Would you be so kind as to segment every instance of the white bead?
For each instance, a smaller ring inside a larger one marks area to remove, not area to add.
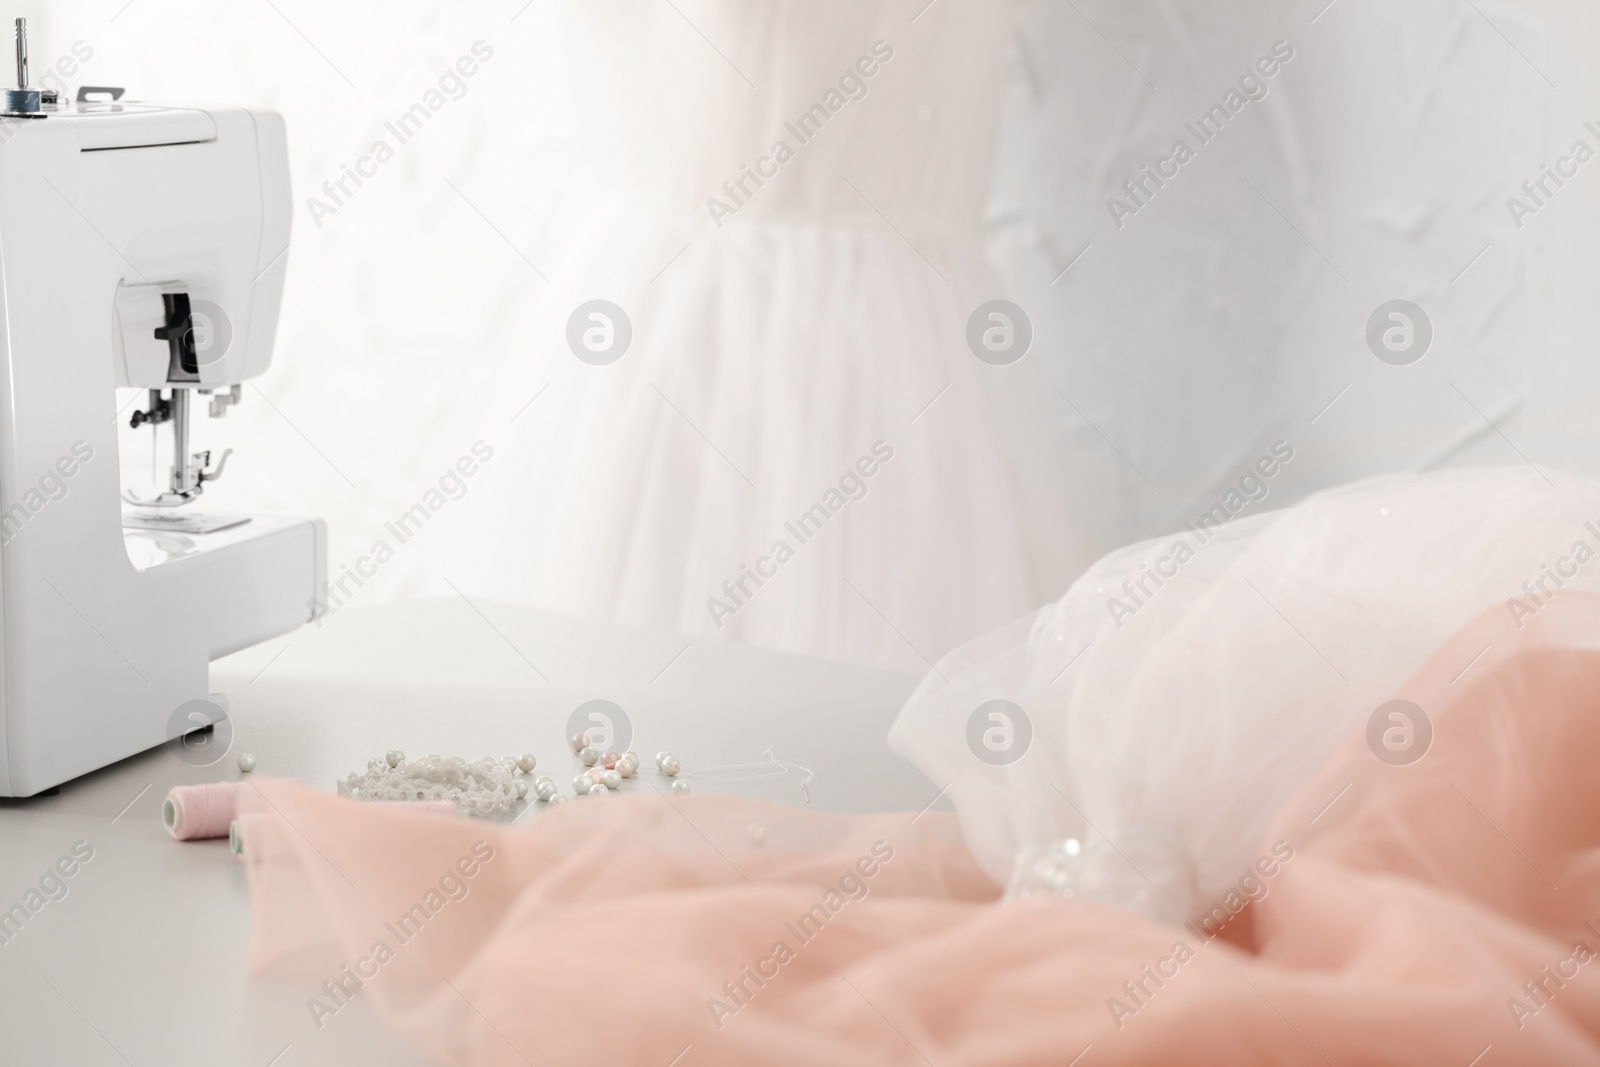
[[[681,768],[680,762],[676,757],[669,754],[660,764],[660,768],[664,774],[670,777],[676,776],[680,772]]]
[[[620,776],[624,778],[632,777],[637,770],[637,763],[630,759],[625,758],[618,761],[615,769]]]
[[[528,794],[528,783],[524,780],[517,780],[514,786],[515,793],[518,799],[525,798]]]
[[[580,759],[585,766],[593,766],[599,761],[600,753],[595,749],[591,747],[585,747],[579,754]]]
[[[256,759],[251,753],[241,753],[237,760],[238,767],[241,772],[248,773],[254,770],[256,766]]]
[[[536,758],[532,753],[524,753],[517,761],[517,767],[524,773],[531,773],[535,768],[537,763]]]
[[[405,758],[403,751],[398,749],[393,749],[388,751],[386,757],[386,761],[389,767],[393,768],[397,767],[404,762]]]
[[[554,781],[552,777],[548,775],[539,775],[534,780],[534,784],[536,787],[542,784],[547,783],[554,784]]]
[[[574,778],[573,783],[574,790],[577,794],[582,795],[587,794],[590,790],[592,784],[589,778],[585,775],[579,775]]]
[[[665,760],[671,758],[671,753],[664,750],[656,754],[655,761],[658,769],[662,767]]]
[[[565,803],[569,800],[565,794],[555,793],[548,798],[548,803],[552,805]]]
[[[671,783],[671,792],[679,794],[688,794],[690,791],[690,783],[686,780],[679,779]]]
[[[634,763],[636,767],[640,764],[640,758],[634,750],[627,750],[622,753],[622,758],[629,760]]]
[[[574,752],[579,752],[590,746],[590,740],[587,733],[581,732],[574,735],[570,740],[571,747]]]
[[[606,770],[602,776],[602,783],[609,789],[615,790],[620,789],[622,777],[616,770]]]
[[[609,791],[603,782],[592,782],[589,792],[589,796],[595,796],[608,795]]]
[[[553,782],[545,781],[537,784],[536,789],[536,794],[539,800],[548,802],[558,793]]]

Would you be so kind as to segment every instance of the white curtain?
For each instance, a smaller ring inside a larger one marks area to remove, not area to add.
[[[1600,149],[1600,92],[1590,57],[1600,41],[1600,16],[1589,3],[1421,0],[1403,5],[1171,0],[1038,0],[1017,42],[989,220],[991,253],[1036,326],[1035,350],[1003,379],[1012,414],[994,428],[1010,447],[1047,458],[1060,481],[1035,486],[1042,523],[1026,533],[1039,568],[1038,604],[1054,598],[1097,555],[1132,539],[1174,528],[1213,505],[1276,440],[1294,447],[1260,508],[1363,474],[1488,459],[1600,470],[1592,412],[1600,399],[1594,247],[1600,232],[1600,160],[1589,164],[1518,230],[1505,202],[1580,137]],[[579,63],[581,25],[561,2],[353,3],[67,0],[31,8],[35,75],[83,41],[94,53],[66,81],[127,86],[134,98],[262,103],[287,116],[296,202],[295,236],[275,367],[223,423],[202,422],[199,441],[238,449],[212,505],[326,517],[336,573],[492,427],[505,425],[547,383],[532,355],[541,296],[629,154],[596,121],[615,105],[616,73]],[[493,478],[503,492],[517,474],[493,466],[359,593],[365,602],[444,593],[451,560],[516,553],[527,532],[482,522],[474,506]],[[1106,204],[1281,39],[1295,52],[1254,101],[1119,230]],[[332,214],[314,220],[306,200],[357,160],[479,40],[494,50],[444,108]],[[1428,356],[1409,368],[1379,363],[1363,340],[1367,315],[1393,297],[1423,305],[1436,333]],[[663,48],[704,47],[689,26]],[[487,580],[467,593],[497,596]]]

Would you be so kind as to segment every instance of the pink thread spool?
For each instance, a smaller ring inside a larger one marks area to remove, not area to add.
[[[228,837],[230,823],[236,818],[238,809],[236,785],[224,782],[199,785],[174,787],[167,796],[162,807],[162,821],[171,836],[175,839],[184,841]]]

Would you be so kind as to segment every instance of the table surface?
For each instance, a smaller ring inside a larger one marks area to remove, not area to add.
[[[298,983],[251,977],[246,967],[250,904],[244,869],[221,842],[174,843],[160,824],[160,804],[171,785],[238,778],[237,753],[254,753],[259,773],[300,779],[323,789],[387,750],[473,756],[533,752],[566,793],[578,766],[565,741],[573,709],[592,698],[615,701],[631,721],[634,748],[650,760],[660,748],[678,753],[694,788],[842,811],[919,810],[935,800],[940,790],[885,746],[885,733],[917,677],[645,630],[578,621],[507,606],[458,599],[372,607],[350,605],[319,627],[310,627],[211,664],[212,687],[230,697],[228,731],[219,726],[214,751],[228,743],[228,754],[210,766],[194,766],[162,747],[64,785],[58,796],[0,802],[0,912],[19,902],[76,842],[87,842],[94,855],[0,952],[0,1063],[17,1064],[294,1067],[311,1064],[379,1063],[407,1067],[435,1062],[390,1030],[361,998],[317,1029],[305,1004],[309,990]],[[543,806],[534,803],[517,818],[537,818]]]

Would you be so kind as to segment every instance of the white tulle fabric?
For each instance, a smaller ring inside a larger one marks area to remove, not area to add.
[[[1030,570],[1023,484],[1048,481],[998,443],[991,392],[1000,369],[981,364],[965,346],[966,320],[978,303],[998,295],[981,256],[981,209],[993,161],[994,114],[1015,5],[953,0],[930,7],[899,1],[718,2],[674,5],[603,2],[590,7],[591,38],[617,96],[595,102],[608,128],[620,128],[627,186],[556,273],[536,337],[564,338],[566,317],[583,301],[605,298],[623,307],[633,324],[633,343],[619,363],[587,367],[562,348],[539,353],[552,384],[509,429],[505,470],[532,471],[524,485],[484,503],[483,523],[525,532],[525,548],[510,557],[461,560],[456,580],[549,609],[920,671],[931,657],[1040,603],[1052,593]],[[802,545],[784,526],[820,500],[880,440],[894,455],[818,537]],[[784,126],[818,102],[876,45],[894,50],[855,99],[803,146]],[[705,203],[783,137],[796,156],[718,227]],[[775,579],[733,602],[723,588],[783,539],[796,553]],[[711,597],[738,607],[736,615],[713,617]]]
[[[1149,579],[1137,606],[1124,589],[1194,533],[1137,543],[1099,560],[1059,602],[950,654],[926,677],[891,730],[890,743],[940,784],[948,783],[969,845],[984,868],[1015,895],[1029,895],[1054,878],[1057,890],[1179,919],[1223,895],[1259,856],[1262,835],[1279,806],[1324,760],[1338,739],[1370,716],[1463,623],[1498,603],[1524,616],[1564,589],[1600,591],[1600,484],[1522,466],[1376,478],[1319,494],[1292,508],[1227,523],[1159,588]],[[1025,756],[1003,768],[979,761],[967,745],[968,720],[979,705],[995,698],[1014,701],[1031,720],[1033,738]],[[1113,596],[1137,610],[1131,615],[1107,608]],[[1463,687],[1471,683],[1472,656],[1461,662]]]

